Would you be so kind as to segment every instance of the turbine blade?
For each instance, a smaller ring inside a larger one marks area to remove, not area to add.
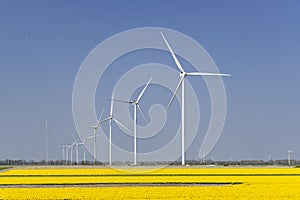
[[[111,119],[111,117],[108,117],[104,119],[99,122],[99,124],[100,124]]]
[[[171,99],[167,107],[167,111],[168,110],[177,93],[184,79],[184,77],[185,76],[181,77],[180,81]]]
[[[78,140],[76,140],[69,146],[74,146]]]
[[[160,33],[161,35],[171,54],[173,58],[174,62],[175,60],[176,65],[181,72],[185,72],[184,71],[181,65],[172,49],[166,39],[163,33],[161,31]]]
[[[131,132],[128,128],[119,121],[117,119],[113,118],[111,119],[114,121],[122,127],[126,132],[130,134]]]
[[[151,77],[142,91],[139,95],[136,101],[137,104],[141,98],[146,90],[152,79],[152,77]]]
[[[232,76],[229,74],[223,74],[213,73],[209,73],[195,72],[189,72],[191,73],[186,73],[186,75],[191,76]]]
[[[86,140],[94,137],[94,135],[90,136],[89,136],[84,139]]]
[[[132,101],[120,100],[116,99],[111,99],[111,101],[125,103],[129,103],[130,104],[134,102]]]
[[[75,141],[76,139],[76,138],[73,132],[70,132],[70,134]]]
[[[115,102],[111,101],[110,104],[110,116],[112,116],[113,112],[113,103]],[[112,94],[112,99],[114,99],[114,91]]]
[[[102,117],[104,110],[105,109],[103,109],[99,117],[96,125],[95,124],[95,128],[97,128],[99,126],[101,117]]]
[[[145,116],[142,110],[138,104],[137,106],[142,116],[144,121],[147,123],[148,123],[148,121]]]

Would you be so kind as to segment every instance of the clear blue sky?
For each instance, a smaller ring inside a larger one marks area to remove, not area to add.
[[[47,115],[49,122],[49,159],[61,159],[61,146],[74,140],[69,132],[75,132],[72,114],[72,90],[75,77],[80,65],[89,52],[98,44],[110,36],[132,28],[151,26],[170,28],[186,34],[198,41],[210,54],[221,71],[233,74],[231,78],[225,80],[228,102],[227,118],[223,133],[211,156],[215,159],[249,159],[267,159],[269,152],[274,159],[287,158],[287,147],[294,149],[293,158],[300,159],[300,78],[300,22],[300,1],[178,1],[34,1],[21,1],[1,0],[0,5],[0,149],[0,159],[12,158],[17,159],[25,158],[39,160],[44,158],[44,119]],[[188,151],[188,158],[195,159],[200,143],[195,143]]]

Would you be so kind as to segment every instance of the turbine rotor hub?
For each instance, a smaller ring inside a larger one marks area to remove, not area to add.
[[[180,72],[180,77],[185,77],[186,76],[186,72]]]

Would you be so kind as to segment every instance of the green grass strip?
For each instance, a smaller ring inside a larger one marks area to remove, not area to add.
[[[11,169],[13,167],[0,167],[0,172],[2,170]]]

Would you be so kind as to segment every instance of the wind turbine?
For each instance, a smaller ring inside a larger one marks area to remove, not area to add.
[[[63,157],[62,161],[63,165],[65,161],[65,150],[66,146],[64,144],[62,147],[62,153]]]
[[[96,147],[96,131],[99,126],[100,122],[100,119],[103,113],[103,110],[96,124],[92,126],[91,126],[94,130],[94,165],[96,165],[97,158],[96,153],[97,148]]]
[[[152,79],[152,77],[151,77],[141,92],[136,100],[127,101],[121,100],[112,99],[112,101],[120,102],[125,103],[127,103],[133,105],[134,111],[134,132],[133,130],[134,134],[134,165],[138,164],[137,163],[136,153],[137,151],[136,137],[137,133],[137,108],[139,109],[145,121],[146,121],[145,117],[139,105],[140,100],[147,88]]]
[[[99,122],[99,124],[103,123],[107,121],[109,121],[109,165],[112,165],[112,121],[113,121],[119,125],[123,128],[128,132],[130,133],[131,131],[126,127],[119,121],[113,117],[113,104],[114,94],[112,94],[112,101],[110,103],[110,112],[108,117]]]
[[[66,165],[68,165],[69,161],[68,150],[69,152],[70,145],[65,145],[66,149],[65,151],[66,153]]]
[[[77,140],[75,141],[70,145],[69,144],[70,150],[70,163],[72,166],[73,159],[73,155],[72,157],[73,153],[73,147],[77,142]]]
[[[291,165],[291,154],[293,151],[288,148],[287,151],[288,149],[288,165]]]
[[[79,160],[79,155],[78,157],[79,153],[79,145],[83,145],[85,143],[76,143],[76,163],[78,166]]]
[[[176,65],[180,72],[180,80],[174,93],[167,107],[167,111],[168,110],[180,87],[181,87],[182,94],[181,97],[181,123],[182,139],[182,143],[181,147],[182,153],[182,165],[185,165],[185,78],[188,76],[231,76],[228,74],[208,73],[202,72],[185,72],[182,66],[176,56],[171,47],[167,41],[163,33],[161,31],[160,33],[161,35],[164,41],[164,42],[168,48]]]
[[[93,135],[91,136],[89,136],[85,138],[84,139],[83,146],[84,144],[84,156],[83,154],[84,157],[83,162],[84,160],[84,164],[86,164],[86,143],[88,139],[96,137]]]

